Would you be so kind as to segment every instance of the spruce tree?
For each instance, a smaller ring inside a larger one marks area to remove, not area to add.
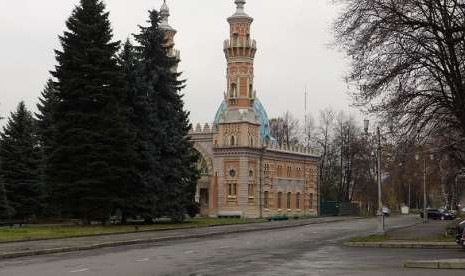
[[[0,197],[4,205],[7,209],[7,214],[14,214],[14,218],[29,219],[39,214],[41,207],[42,192],[39,174],[40,155],[39,150],[39,145],[36,133],[35,121],[32,115],[26,108],[24,102],[20,102],[16,111],[11,113],[7,123],[1,134],[0,147],[1,171],[3,184],[0,191]]]
[[[184,109],[181,92],[184,86],[184,81],[179,80],[180,74],[172,70],[179,61],[174,57],[168,56],[168,48],[166,48],[165,32],[159,26],[160,19],[157,11],[152,10],[149,14],[149,27],[140,27],[141,33],[135,37],[138,43],[137,51],[141,65],[140,69],[141,85],[139,89],[147,93],[150,109],[148,114],[151,122],[149,146],[149,151],[154,161],[150,174],[149,184],[156,199],[156,205],[157,211],[177,221],[183,220],[186,210],[193,202],[198,175],[196,168],[197,156],[187,136],[191,126],[188,120],[188,113]]]
[[[124,76],[117,63],[116,55],[119,48],[119,42],[112,42],[113,34],[104,4],[99,0],[81,0],[66,23],[68,29],[60,39],[63,50],[56,52],[57,66],[53,75],[57,80],[55,87],[59,100],[55,110],[55,126],[56,134],[54,140],[55,146],[50,156],[46,170],[47,181],[51,187],[52,200],[65,216],[80,217],[86,224],[92,219],[106,220],[114,210],[124,204],[126,187],[131,177],[131,169],[126,166],[133,156],[133,147],[129,128],[128,111],[124,102]]]
[[[147,147],[149,124],[147,93],[143,93],[140,88],[138,71],[139,63],[135,49],[129,39],[124,44],[118,59],[120,67],[124,75],[125,101],[128,111],[129,128],[132,135],[134,149],[134,153],[131,164],[127,164],[131,169],[132,174],[125,192],[127,196],[125,202],[121,207],[122,215],[122,223],[125,223],[127,218],[131,216],[140,215],[147,218],[152,217],[154,203],[153,198],[149,191],[146,180],[148,172],[152,163],[149,162],[150,156]]]
[[[0,170],[0,220],[9,220],[13,217],[14,213],[14,211],[10,206],[9,201],[7,195],[5,184],[2,173]]]
[[[34,113],[37,120],[37,133],[40,146],[41,159],[40,168],[40,173],[41,185],[43,189],[43,196],[44,196],[42,204],[44,208],[44,212],[43,215],[48,216],[56,215],[57,210],[50,205],[50,190],[45,179],[45,175],[46,167],[48,163],[48,159],[55,146],[54,140],[56,135],[55,128],[54,112],[59,100],[53,81],[49,79],[39,99],[39,103],[37,105],[38,113]]]
[[[49,155],[51,150],[54,148],[54,144],[53,140],[55,136],[55,127],[54,112],[57,105],[59,101],[57,90],[55,89],[53,81],[49,79],[39,99],[39,103],[37,105],[38,113],[34,113],[37,119],[37,131],[40,143],[44,156],[44,158]]]

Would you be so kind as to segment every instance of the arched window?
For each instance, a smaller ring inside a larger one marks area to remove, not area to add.
[[[292,193],[288,192],[287,197],[287,209],[291,209],[291,194]]]
[[[277,207],[278,209],[282,209],[282,192],[279,192],[278,194],[277,203]]]
[[[252,147],[254,146],[254,140],[252,136],[249,136],[249,146]]]
[[[232,99],[236,99],[237,97],[237,85],[236,83],[232,83],[231,86],[230,92],[230,96]]]
[[[228,185],[228,198],[236,198],[237,196],[237,183],[233,182],[229,182]]]
[[[231,136],[230,141],[230,145],[233,146],[236,144],[235,136]]]
[[[249,98],[252,99],[253,97],[253,85],[251,84],[249,84]]]
[[[249,182],[248,187],[248,195],[249,201],[253,201],[253,200],[255,196],[255,187],[254,182],[250,181],[252,182]]]
[[[239,34],[237,33],[233,33],[233,44],[235,47],[238,42]]]
[[[296,204],[296,209],[300,209],[300,193],[297,193],[296,196],[296,201],[295,206]]]
[[[268,209],[269,207],[269,193],[270,192],[266,191],[264,193],[264,208]]]

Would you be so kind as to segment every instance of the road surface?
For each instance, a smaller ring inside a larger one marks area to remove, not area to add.
[[[32,257],[0,261],[0,276],[69,275],[73,276],[104,275],[193,275],[319,275],[443,275],[452,276],[464,275],[464,271],[428,270],[403,269],[402,262],[407,259],[415,259],[456,258],[465,257],[465,252],[458,250],[391,249],[351,248],[342,245],[343,241],[349,238],[373,233],[377,230],[376,219],[363,219],[343,222],[319,224],[287,229],[217,236],[206,239],[194,239],[164,242],[144,245],[119,247],[79,252]],[[387,227],[399,227],[413,224],[419,219],[411,217],[397,217],[387,219]]]

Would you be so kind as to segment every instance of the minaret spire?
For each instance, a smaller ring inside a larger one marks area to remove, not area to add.
[[[174,30],[169,24],[169,20],[170,12],[169,8],[166,2],[166,0],[164,0],[163,3],[163,4],[160,9],[160,19],[161,17],[160,27],[165,30]]]
[[[236,7],[236,11],[234,15],[231,17],[250,17],[245,13],[245,9],[244,7],[246,3],[246,0],[235,0]]]
[[[228,21],[230,25],[230,39],[226,40],[224,44],[224,50],[227,61],[227,104],[228,108],[237,109],[252,109],[255,99],[255,93],[253,84],[254,74],[254,61],[256,50],[256,42],[250,37],[250,31],[253,18],[247,15],[244,10],[245,0],[234,0],[237,7],[236,13],[229,17]]]
[[[160,29],[164,31],[166,41],[165,46],[167,49],[167,53],[169,57],[171,57],[176,58],[179,62],[180,58],[180,52],[174,48],[175,44],[174,42],[174,38],[177,32],[176,30],[169,25],[169,23],[168,19],[170,15],[170,11],[166,2],[166,0],[163,0],[163,3],[160,9],[159,15],[160,17],[160,23],[159,25]],[[177,65],[172,68],[172,72],[177,72]]]
[[[235,3],[237,7],[237,9],[236,13],[245,13],[244,8],[245,3],[246,5],[246,1],[244,0],[235,0]]]

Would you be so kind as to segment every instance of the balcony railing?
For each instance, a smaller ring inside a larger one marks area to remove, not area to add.
[[[244,39],[237,38],[239,39],[234,39],[232,40],[228,39],[224,41],[224,49],[233,48],[251,48],[256,49],[256,40],[252,39],[242,38]]]

